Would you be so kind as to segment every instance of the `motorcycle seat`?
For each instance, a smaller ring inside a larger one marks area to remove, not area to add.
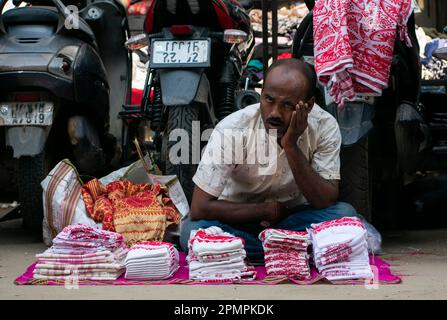
[[[52,25],[56,28],[59,22],[59,14],[56,8],[48,7],[21,7],[6,11],[2,16],[3,22],[6,28],[13,25],[33,25],[37,24]],[[87,23],[79,17],[79,29],[67,29],[66,32],[96,47],[96,40],[93,32]]]
[[[57,11],[51,8],[33,7],[22,7],[9,10],[3,13],[2,17],[5,27],[9,25],[30,24],[51,24],[57,25],[59,18]]]
[[[250,20],[243,8],[237,1],[229,0],[154,0],[150,6],[146,15],[144,29],[147,34],[160,32],[162,28],[177,24],[187,24],[202,27],[207,27],[218,32],[227,29],[240,29],[249,33],[250,29]]]

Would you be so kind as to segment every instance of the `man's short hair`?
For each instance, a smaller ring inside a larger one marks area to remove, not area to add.
[[[288,71],[293,70],[299,71],[306,78],[307,82],[307,89],[306,102],[310,99],[315,96],[317,83],[315,71],[305,62],[298,59],[292,58],[287,59],[280,59],[273,62],[267,71],[264,80],[264,84],[267,78],[270,71],[278,67],[285,67]]]

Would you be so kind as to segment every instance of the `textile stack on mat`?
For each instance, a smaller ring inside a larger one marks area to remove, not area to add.
[[[244,240],[222,231],[219,227],[211,227],[206,229],[192,230],[189,242],[189,251],[187,259],[189,266],[189,278],[193,280],[208,281],[229,281],[252,280],[256,279],[256,272],[254,266],[248,266],[245,262],[246,253],[244,247]]]
[[[126,270],[125,279],[155,280],[166,279],[172,277],[179,268],[179,254],[176,248],[171,243],[151,241],[153,242],[141,242],[133,245],[130,249],[125,260]]]
[[[308,280],[311,276],[309,262],[308,248],[310,243],[308,232],[300,232],[277,229],[266,229],[260,233],[259,238],[263,244],[266,270],[268,275],[272,275],[285,276],[302,280]]]
[[[43,253],[35,255],[38,259],[33,276],[36,279],[44,279],[51,280],[73,278],[80,280],[115,280],[125,271],[124,260],[128,252],[128,248],[125,244],[123,236],[117,233],[98,229],[82,225],[66,226],[53,240],[53,245]]]
[[[143,241],[162,241],[164,237],[167,226],[180,223],[180,213],[169,198],[167,189],[158,184],[154,185],[146,184],[138,184],[128,181],[115,181],[103,186],[96,178],[86,183],[82,188],[82,194],[88,214],[97,222],[102,222],[103,229],[111,231],[115,231],[123,235],[128,245]]]
[[[355,217],[347,217],[339,219],[311,225],[311,229],[308,230],[310,234],[313,248],[313,260],[319,272],[326,278],[331,281],[337,280],[368,279],[373,277],[372,271],[369,263],[369,259],[367,241],[367,231],[359,218]]]

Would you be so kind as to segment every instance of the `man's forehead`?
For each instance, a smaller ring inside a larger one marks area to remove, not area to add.
[[[288,91],[293,92],[296,94],[305,89],[306,85],[306,79],[302,73],[298,70],[293,69],[291,70],[286,68],[282,66],[278,66],[269,72],[267,76],[266,80],[264,84],[264,89],[270,90],[281,91]]]
[[[306,78],[300,70],[287,68],[284,66],[277,66],[277,67],[269,71],[265,80],[265,86],[272,85],[279,83],[287,83],[288,85],[292,85],[302,87],[300,86],[305,86],[306,82]]]

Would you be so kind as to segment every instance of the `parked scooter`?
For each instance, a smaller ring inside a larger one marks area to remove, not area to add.
[[[213,128],[217,122],[242,107],[236,104],[235,96],[237,91],[243,87],[242,74],[253,52],[254,40],[248,15],[237,2],[227,2],[219,0],[155,0],[150,8],[145,21],[145,34],[137,36],[127,43],[128,48],[135,50],[149,44],[149,62],[146,82],[141,106],[125,106],[121,116],[129,120],[129,124],[126,141],[132,141],[134,136],[138,136],[143,144],[145,140],[152,146],[154,157],[163,173],[177,175],[189,201],[192,196],[193,184],[192,180],[201,154],[201,149],[207,141],[200,140],[205,130]],[[177,134],[181,128],[185,134],[180,138]]]
[[[447,114],[444,107],[447,96],[434,96],[428,93],[421,92],[421,68],[418,43],[415,31],[415,21],[413,13],[407,25],[412,47],[407,47],[397,36],[395,44],[394,54],[389,81],[390,85],[380,97],[360,99],[347,103],[341,110],[331,101],[324,87],[319,87],[317,102],[334,116],[339,124],[342,136],[340,198],[353,204],[357,211],[378,224],[392,228],[397,219],[391,215],[399,212],[398,199],[403,186],[413,180],[417,171],[446,169],[446,162],[440,160],[446,154],[447,128]],[[313,14],[314,0],[305,0],[310,11],[297,30],[293,43],[293,57],[301,59],[313,66]],[[422,87],[429,85],[439,85],[447,88],[447,81],[442,83],[422,83]]]
[[[40,183],[56,163],[64,158],[69,158],[83,175],[93,176],[102,174],[119,163],[121,155],[119,151],[122,128],[118,113],[123,103],[127,103],[130,89],[131,60],[127,49],[122,45],[128,36],[126,12],[121,3],[113,0],[100,0],[83,4],[80,8],[63,3],[59,0],[29,0],[26,7],[14,8],[2,13],[6,1],[0,1],[0,153],[2,184],[13,188],[18,184],[20,206],[25,228],[37,235],[41,235],[42,213],[42,195]],[[15,1],[17,7],[22,1]]]

